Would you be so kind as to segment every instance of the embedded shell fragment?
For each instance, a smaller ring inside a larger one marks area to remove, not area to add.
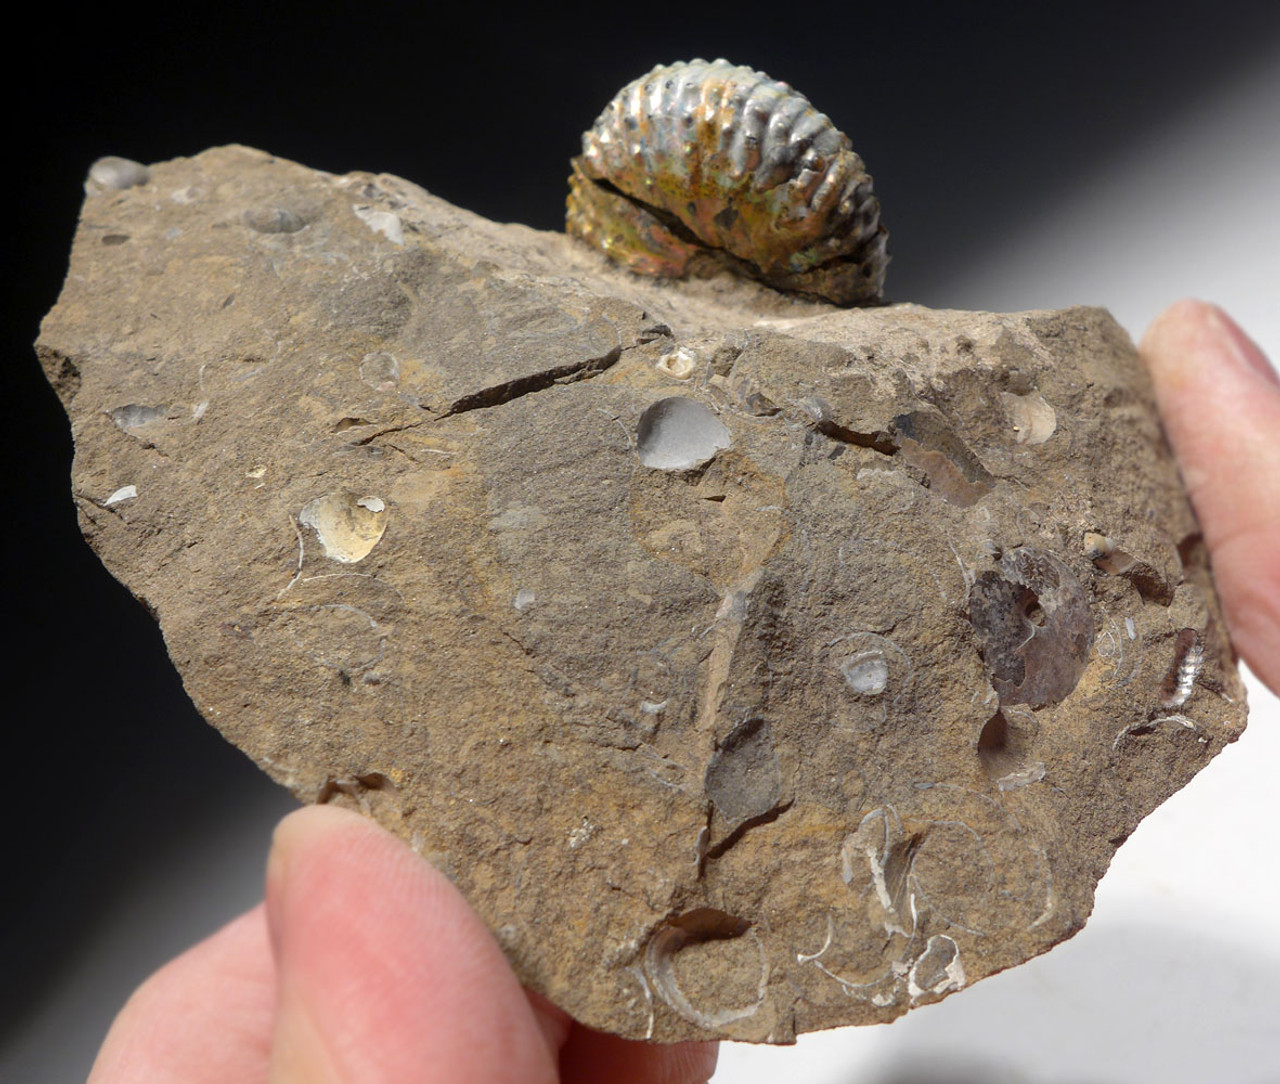
[[[780,289],[813,295],[842,305],[874,303],[882,294],[887,259],[886,238],[870,176],[846,137],[801,94],[759,72],[720,60],[661,65],[622,89],[583,137],[583,153],[573,161],[566,229],[637,273],[681,278],[702,263],[723,263]]]

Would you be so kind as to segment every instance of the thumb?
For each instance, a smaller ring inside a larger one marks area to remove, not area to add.
[[[1202,529],[1233,642],[1242,657],[1271,689],[1280,693],[1280,380],[1257,346],[1219,308],[1200,301],[1181,301],[1156,318],[1143,337],[1140,351],[1153,379],[1159,411]]]
[[[391,835],[356,814],[325,806],[305,808],[286,817],[277,828],[268,865],[267,911],[278,977],[276,1016],[270,1060],[272,1084],[377,1084],[403,1081],[549,1084],[556,1079],[553,1041],[545,1038],[517,980],[486,928],[448,880]]]

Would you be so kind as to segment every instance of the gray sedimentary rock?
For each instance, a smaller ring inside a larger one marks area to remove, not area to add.
[[[567,238],[483,221],[391,176],[323,174],[235,146],[154,166],[128,187],[95,186],[86,200],[63,296],[44,324],[38,351],[71,416],[77,449],[73,484],[84,532],[109,568],[155,612],[190,694],[206,717],[303,801],[339,801],[372,815],[448,873],[488,922],[523,980],[593,1027],[662,1041],[717,1036],[786,1043],[799,1031],[889,1019],[1044,951],[1080,929],[1112,853],[1138,822],[1244,729],[1244,698],[1194,522],[1128,337],[1099,309],[998,315],[897,306],[846,312],[727,279],[671,284],[635,279]]]

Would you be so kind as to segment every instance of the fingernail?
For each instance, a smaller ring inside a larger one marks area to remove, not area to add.
[[[300,811],[295,811],[284,818],[277,826],[273,834],[266,867],[266,894],[268,926],[273,945],[278,953],[280,932],[282,898],[295,842],[301,831],[305,832],[306,824],[298,825]]]
[[[314,852],[317,839],[324,845],[331,840],[335,825],[349,818],[360,819],[357,815],[329,806],[306,806],[289,814],[279,822],[273,834],[266,865],[266,894],[268,929],[274,950],[279,954],[281,947],[281,926],[288,882],[296,874],[294,868],[301,855],[304,861],[308,850]]]
[[[299,865],[307,862],[307,850],[313,838],[325,833],[329,817],[315,807],[308,807],[286,816],[275,829],[267,865],[267,915],[277,974],[277,1002],[268,1068],[269,1084],[337,1084],[341,1079],[314,1010],[311,981],[296,946],[291,950],[292,935],[286,930],[286,922],[298,922],[298,889],[290,884],[307,871]]]
[[[1210,322],[1236,360],[1274,385],[1280,388],[1280,377],[1260,348],[1245,333],[1226,312],[1215,305],[1210,308]]]

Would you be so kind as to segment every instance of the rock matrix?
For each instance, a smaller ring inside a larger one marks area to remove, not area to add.
[[[115,158],[92,173],[64,292],[44,323],[37,351],[70,416],[76,444],[73,486],[84,533],[107,566],[156,616],[189,693],[206,718],[303,802],[340,802],[377,819],[449,875],[489,924],[522,979],[592,1027],[660,1041],[718,1037],[780,1043],[817,1028],[887,1021],[1045,951],[1081,928],[1112,853],[1142,819],[1243,731],[1245,702],[1197,530],[1133,346],[1105,311],[948,313],[905,304],[846,311],[726,277],[678,283],[639,279],[569,237],[487,222],[392,176],[326,174],[241,146],[142,168]]]

